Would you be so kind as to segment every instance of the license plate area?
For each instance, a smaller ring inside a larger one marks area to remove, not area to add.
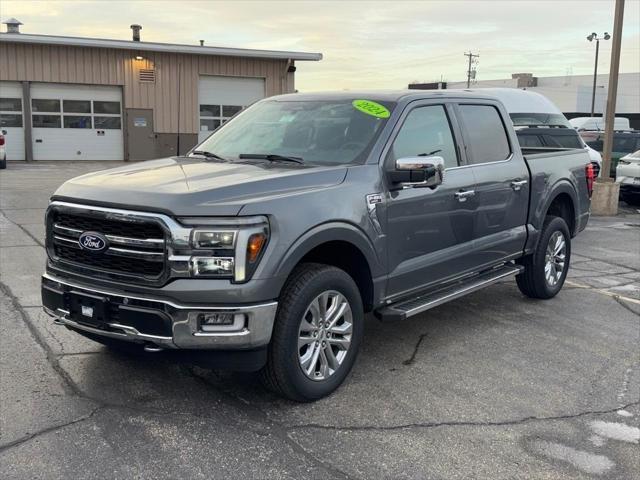
[[[88,325],[93,327],[102,329],[106,328],[107,324],[109,320],[108,315],[108,301],[105,297],[86,294],[75,291],[72,291],[67,294],[68,308],[71,319],[76,322]]]

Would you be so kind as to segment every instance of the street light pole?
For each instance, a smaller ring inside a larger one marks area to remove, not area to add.
[[[592,93],[591,110],[591,117],[594,117],[595,101],[596,92],[597,74],[598,65],[599,47],[599,40],[609,40],[610,36],[606,31],[603,38],[598,38],[597,34],[594,31],[591,35],[587,36],[587,40],[591,42],[596,39],[596,46],[595,59],[594,72]]]

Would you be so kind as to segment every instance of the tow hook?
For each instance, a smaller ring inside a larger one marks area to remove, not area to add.
[[[164,349],[152,343],[146,343],[144,346],[144,351],[148,353],[157,353],[163,351]]]

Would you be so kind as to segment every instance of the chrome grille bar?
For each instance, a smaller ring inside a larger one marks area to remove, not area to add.
[[[164,246],[165,240],[163,239],[142,239],[119,236],[111,235],[104,235],[111,243],[122,245],[138,246],[159,249]],[[55,232],[77,239],[84,231],[67,227],[55,223],[53,226]]]
[[[143,259],[149,261],[164,261],[164,252],[147,251],[109,247],[103,254],[109,255]],[[54,242],[62,243],[67,246],[81,250],[80,246],[77,239],[62,237],[58,235],[54,235]]]

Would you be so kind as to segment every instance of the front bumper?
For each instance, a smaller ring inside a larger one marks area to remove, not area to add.
[[[276,301],[250,305],[222,305],[180,304],[172,300],[136,295],[110,289],[97,288],[70,282],[47,273],[42,278],[42,298],[44,311],[54,317],[56,322],[74,330],[101,337],[147,345],[148,348],[171,349],[232,350],[249,350],[263,347],[269,343],[275,319],[277,305]],[[217,331],[202,331],[198,323],[198,315],[207,313],[222,313],[239,314],[240,321],[235,326],[220,326]],[[90,311],[94,317],[82,315]]]

